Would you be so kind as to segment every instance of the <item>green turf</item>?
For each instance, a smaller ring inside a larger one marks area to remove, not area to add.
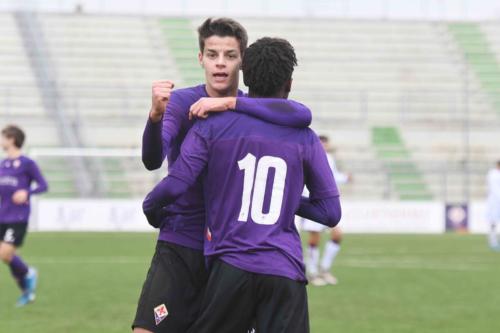
[[[334,272],[340,281],[338,286],[308,287],[312,333],[408,332],[423,333],[500,332],[500,318],[498,314],[500,295],[497,290],[500,276],[500,253],[489,252],[484,236],[452,235],[421,236],[416,235],[346,235]],[[127,332],[134,313],[137,299],[155,243],[154,234],[134,233],[32,233],[21,254],[40,269],[40,286],[37,302],[20,310],[13,307],[18,292],[4,264],[0,269],[0,332],[32,333],[59,332],[94,332],[98,333]]]

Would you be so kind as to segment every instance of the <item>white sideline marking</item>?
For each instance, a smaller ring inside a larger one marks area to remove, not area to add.
[[[334,264],[338,267],[385,269],[412,269],[417,270],[421,269],[428,270],[455,271],[482,271],[495,268],[489,267],[484,264],[480,266],[476,265],[467,265],[462,263],[458,264],[450,263],[429,262],[419,259],[401,260],[379,259],[343,259]],[[150,263],[151,257],[108,256],[107,256],[103,257],[28,257],[28,260],[34,264],[61,264],[74,265],[87,264],[106,265],[110,264],[127,265],[135,265],[137,264],[146,265]]]
[[[340,266],[356,268],[392,269],[415,269],[451,271],[481,271],[488,270],[490,267],[465,265],[463,263],[459,264],[432,262],[428,262],[421,260],[386,260],[368,259],[364,260],[350,259],[344,259],[335,264],[335,266]]]
[[[137,257],[118,256],[114,257],[27,257],[31,263],[38,264],[149,264],[151,260],[151,257]]]

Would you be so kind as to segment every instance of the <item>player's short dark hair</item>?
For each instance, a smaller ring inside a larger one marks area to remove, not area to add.
[[[325,135],[319,135],[319,139],[321,142],[328,143],[329,141],[329,137]]]
[[[279,92],[283,87],[287,81],[291,80],[294,67],[298,64],[293,46],[286,39],[265,37],[258,40],[249,46],[245,52],[242,63],[243,78],[245,84],[253,94],[264,97],[272,96]]]
[[[215,35],[221,37],[234,37],[239,42],[241,55],[243,55],[247,47],[248,41],[248,36],[245,28],[241,24],[234,20],[229,18],[217,18],[219,19],[207,18],[198,29],[198,33],[199,45],[200,51],[203,53],[205,45],[205,40],[210,37]]]
[[[3,136],[10,139],[14,139],[14,145],[18,148],[22,148],[23,145],[25,140],[25,134],[18,126],[14,125],[9,125],[4,128],[3,128],[1,132]]]

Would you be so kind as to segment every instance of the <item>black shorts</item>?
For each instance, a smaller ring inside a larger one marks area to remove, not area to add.
[[[250,326],[255,322],[256,333],[309,333],[309,323],[306,284],[283,277],[252,273],[239,269],[220,260],[216,260],[213,264],[202,303],[199,317],[188,332],[193,333],[247,333]]]
[[[208,277],[207,271],[205,267],[205,259],[201,250],[195,250],[168,242],[158,241],[145,282],[143,286],[132,328],[138,327],[154,332],[185,333],[198,317],[201,300]]]
[[[27,232],[28,226],[27,221],[22,223],[0,223],[0,242],[4,242],[7,243],[12,244],[16,247],[21,247],[24,241]]]

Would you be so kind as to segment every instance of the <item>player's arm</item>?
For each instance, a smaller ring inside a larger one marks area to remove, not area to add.
[[[30,162],[27,168],[27,172],[30,179],[30,184],[35,181],[36,185],[36,188],[20,189],[14,192],[12,196],[12,202],[17,205],[22,205],[28,203],[29,197],[33,194],[42,193],[48,191],[48,186],[46,181],[35,162]]]
[[[147,123],[143,133],[142,142],[142,160],[145,167],[149,170],[157,169],[161,166],[166,154],[162,140],[162,124],[164,119],[164,115],[167,109],[174,84],[170,81],[154,81],[152,87],[152,105],[149,114]]]
[[[338,224],[341,218],[341,209],[339,197],[333,197],[322,199],[311,200],[310,198],[306,197],[302,197],[299,208],[296,213],[299,216],[328,226],[333,227]]]
[[[210,112],[217,112],[231,110],[249,115],[277,125],[302,128],[307,127],[311,124],[312,115],[310,110],[307,106],[292,100],[277,98],[261,98],[239,97],[232,97],[212,98],[206,97],[199,100],[190,107],[190,116],[206,118]]]
[[[36,183],[36,187],[35,188],[31,188],[27,191],[30,195],[35,194],[46,192],[48,191],[48,184],[46,180],[42,174],[39,168],[35,162],[31,162],[28,171],[31,179]]]
[[[161,219],[162,209],[172,203],[189,189],[194,184],[206,165],[208,160],[208,147],[207,142],[196,130],[195,126],[189,132],[182,145],[180,155],[171,168],[169,175],[159,182],[147,196],[143,202],[143,211],[151,225],[155,227],[159,227]]]
[[[309,198],[303,197],[301,200],[297,215],[331,227],[337,225],[341,218],[341,208],[339,198],[339,192],[325,153],[319,141],[316,137],[313,145],[307,148],[304,161],[305,181],[310,194]]]

